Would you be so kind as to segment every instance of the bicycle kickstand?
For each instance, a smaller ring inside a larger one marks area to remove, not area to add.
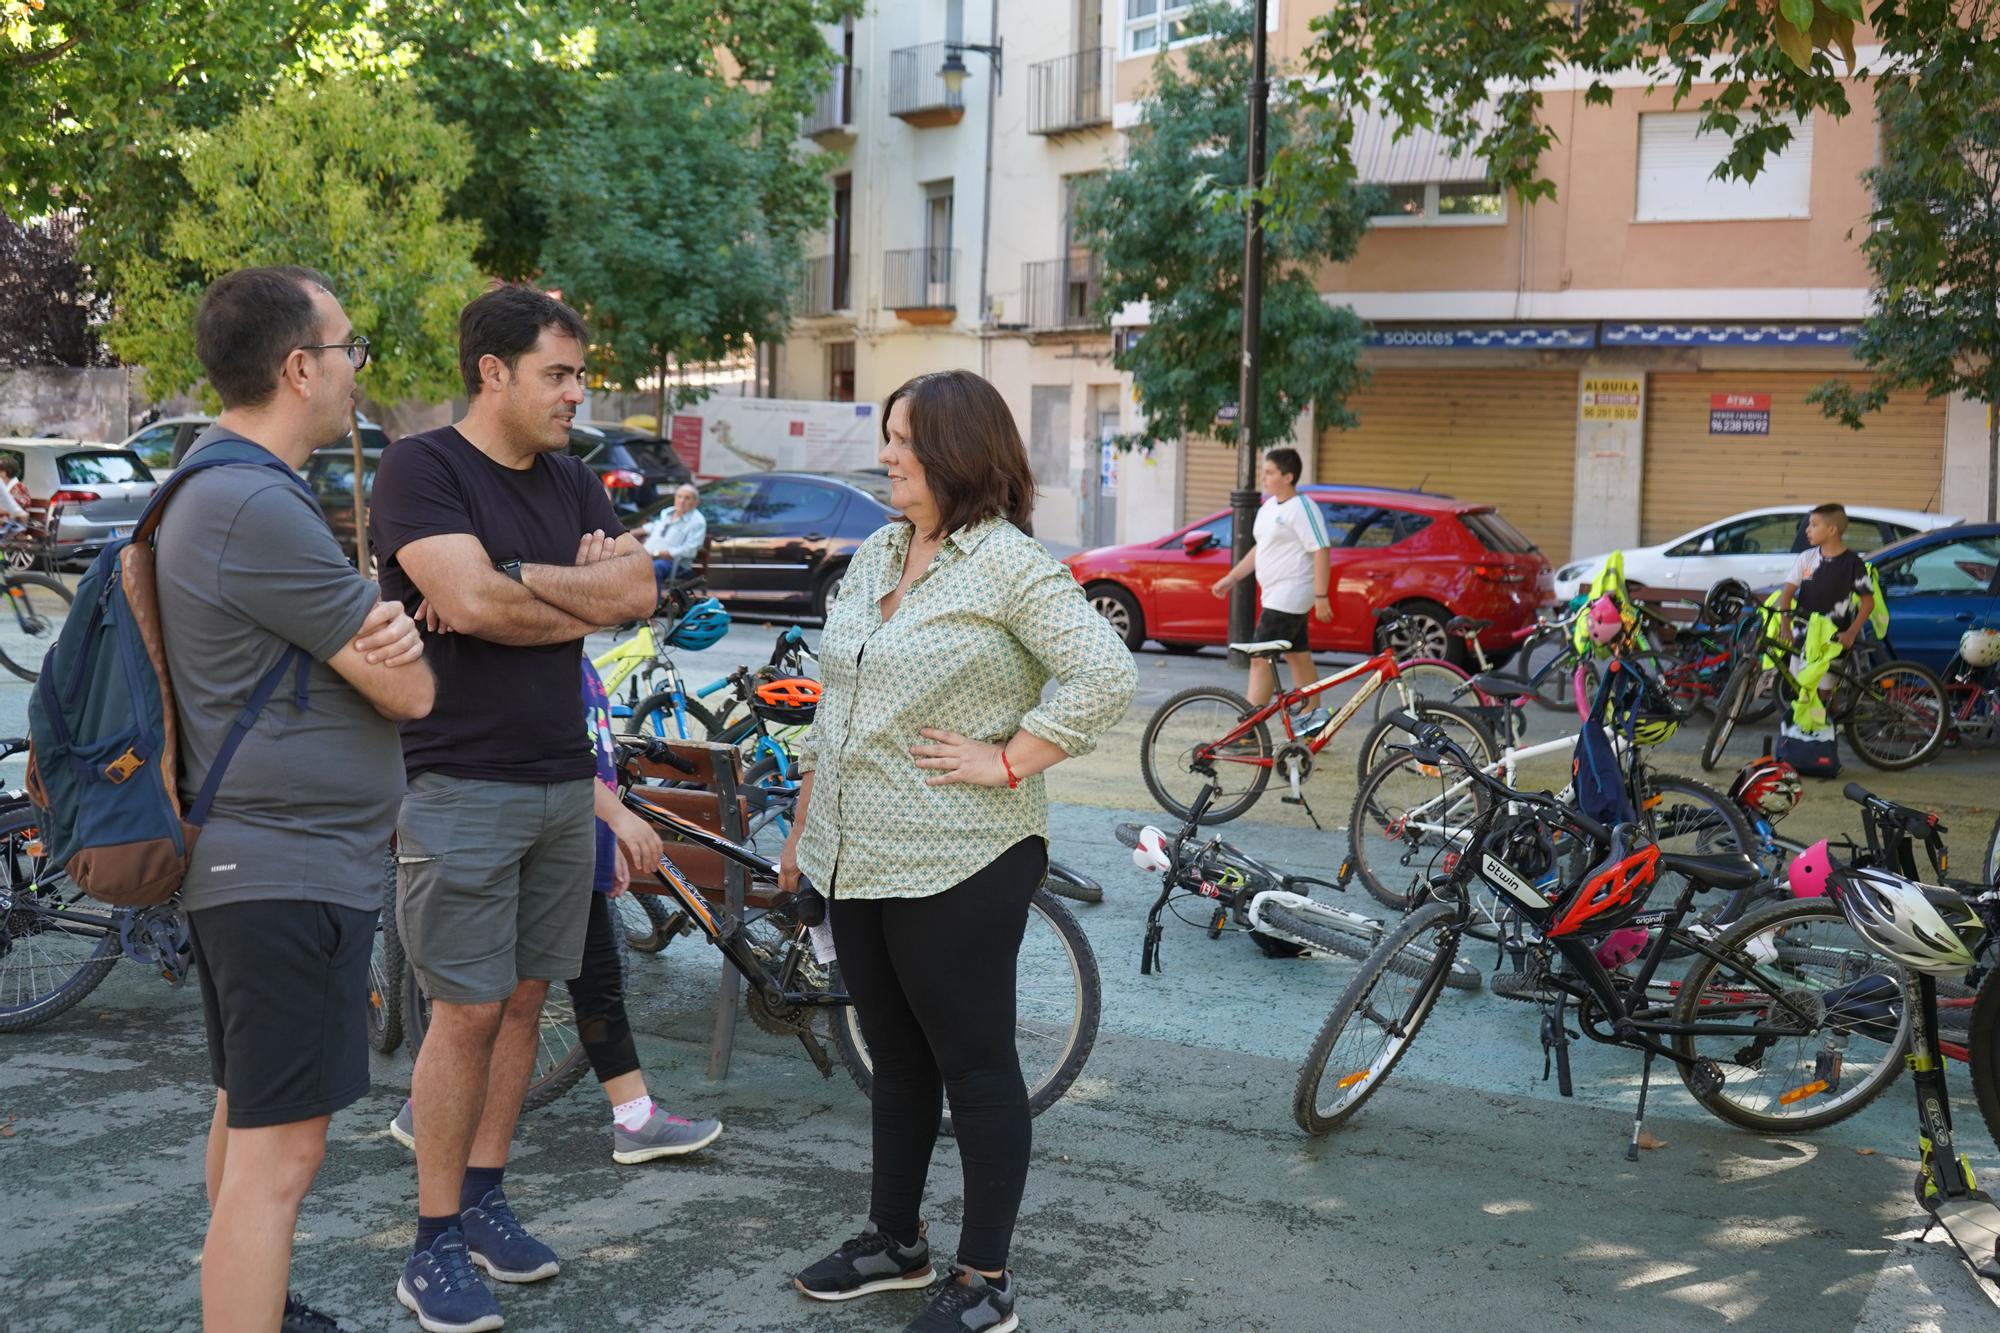
[[[1639,1161],[1640,1139],[1651,1072],[1655,1057],[1653,1051],[1649,1050],[1644,1053],[1641,1086],[1630,1139],[1625,1154],[1627,1162]]]

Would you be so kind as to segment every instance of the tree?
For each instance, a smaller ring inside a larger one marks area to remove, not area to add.
[[[0,326],[0,365],[89,367],[106,364],[106,354],[95,329],[106,313],[90,288],[87,272],[76,257],[74,220],[64,216],[29,225],[17,224],[0,212],[0,309],[9,313]]]
[[[759,95],[675,70],[659,70],[603,81],[574,115],[566,138],[548,142],[532,163],[530,186],[544,215],[564,218],[564,227],[549,234],[541,258],[543,281],[579,302],[592,326],[595,370],[626,388],[660,373],[668,361],[718,360],[740,350],[748,340],[775,340],[785,333],[790,292],[802,260],[802,238],[823,220],[826,205],[819,161],[795,154],[790,126],[782,135],[766,133],[760,121]]]
[[[193,199],[169,220],[162,238],[162,254],[132,259],[109,340],[123,360],[146,366],[149,391],[161,398],[197,382],[202,374],[193,346],[192,316],[204,284],[237,267],[294,262],[325,272],[358,331],[372,340],[367,391],[385,402],[414,396],[445,398],[458,392],[455,321],[459,311],[484,285],[470,257],[478,236],[472,224],[444,218],[444,200],[469,169],[470,149],[463,134],[438,122],[409,84],[347,77],[308,86],[292,82],[189,145],[182,161]]]
[[[1208,7],[1192,18],[1214,32],[1212,39],[1155,60],[1152,89],[1119,168],[1087,183],[1078,202],[1078,235],[1101,256],[1101,312],[1107,315],[1130,303],[1150,302],[1150,322],[1140,339],[1116,356],[1117,367],[1131,372],[1144,413],[1141,428],[1120,443],[1149,449],[1162,440],[1208,438],[1237,397],[1244,235],[1241,193],[1247,170],[1250,17],[1238,8]],[[1289,438],[1298,415],[1312,403],[1326,424],[1353,425],[1344,404],[1359,383],[1364,326],[1350,309],[1329,305],[1319,297],[1316,276],[1323,265],[1350,260],[1367,225],[1370,198],[1350,185],[1340,187],[1317,208],[1270,218],[1266,229],[1257,448]],[[1274,157],[1303,131],[1296,103],[1272,106],[1267,138]]]

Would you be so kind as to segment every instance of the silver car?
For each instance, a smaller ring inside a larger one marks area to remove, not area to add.
[[[115,538],[129,535],[158,484],[152,473],[136,452],[103,444],[72,440],[0,438],[0,459],[10,460],[31,496],[31,510],[44,511],[52,504],[62,506],[56,541],[56,557],[63,562],[87,559]]]

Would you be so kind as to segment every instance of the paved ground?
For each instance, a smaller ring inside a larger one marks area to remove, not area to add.
[[[1667,1145],[1631,1166],[1622,1157],[1638,1063],[1619,1051],[1579,1051],[1574,1101],[1542,1082],[1532,1012],[1484,994],[1448,996],[1408,1063],[1348,1129],[1321,1141],[1301,1136],[1288,1113],[1298,1063],[1351,966],[1266,960],[1244,940],[1173,927],[1161,977],[1137,975],[1141,920],[1153,890],[1108,833],[1118,819],[1159,819],[1135,777],[1136,732],[1161,697],[1197,679],[1233,679],[1221,657],[1173,658],[1141,655],[1142,699],[1101,753],[1056,771],[1055,854],[1105,882],[1109,901],[1079,911],[1104,975],[1104,1031],[1077,1088],[1036,1123],[1036,1157],[1016,1252],[1026,1328],[1050,1330],[1294,1330],[1473,1323],[1493,1329],[1967,1329],[1992,1325],[1995,1307],[1945,1249],[1919,1242],[1910,1194],[1913,1112],[1905,1082],[1843,1125],[1800,1139],[1763,1140],[1714,1121],[1673,1084],[1656,1084],[1652,1130]],[[589,1085],[526,1120],[509,1193],[566,1257],[565,1275],[536,1288],[501,1292],[511,1329],[632,1328],[855,1330],[900,1327],[916,1303],[903,1295],[845,1310],[808,1308],[786,1289],[785,1274],[852,1228],[866,1203],[867,1104],[842,1076],[823,1083],[796,1047],[748,1028],[726,1084],[700,1077],[716,955],[684,942],[635,964],[635,1021],[656,1093],[676,1108],[722,1116],[729,1130],[713,1150],[680,1164],[622,1169],[609,1163],[605,1106]],[[207,1105],[197,999],[125,966],[78,1009],[42,1030],[0,1039],[0,1218],[14,1254],[0,1272],[0,1329],[193,1328],[200,1230],[200,1145]],[[414,1207],[411,1160],[382,1130],[408,1085],[406,1057],[378,1057],[375,1094],[336,1119],[328,1165],[301,1221],[296,1284],[354,1329],[413,1327],[390,1293]],[[1954,754],[1926,770],[1874,783],[1896,797],[1942,806],[1955,833],[1982,840],[1994,817],[1992,761]],[[1229,835],[1281,864],[1326,869],[1344,842],[1269,796]],[[1351,753],[1315,776],[1309,798],[1330,829],[1341,825],[1351,793]],[[961,1215],[954,1151],[941,1147],[929,1212],[946,1247]],[[770,639],[747,629],[685,665],[697,681],[764,653]],[[1850,824],[1836,792],[1815,788],[1798,820],[1827,832]],[[1968,1095],[1959,1097],[1963,1136],[1981,1171],[2000,1170]],[[24,708],[24,688],[0,684],[0,731]],[[1691,749],[1677,740],[1671,753],[1692,773]]]

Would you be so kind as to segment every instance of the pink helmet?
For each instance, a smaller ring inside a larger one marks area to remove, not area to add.
[[[1622,613],[1615,599],[1607,593],[1590,604],[1587,616],[1587,630],[1592,641],[1601,646],[1610,644],[1623,632],[1624,622]]]
[[[1795,898],[1814,898],[1824,896],[1827,892],[1832,870],[1832,863],[1827,840],[1821,839],[1791,860],[1787,873],[1790,890]]]

